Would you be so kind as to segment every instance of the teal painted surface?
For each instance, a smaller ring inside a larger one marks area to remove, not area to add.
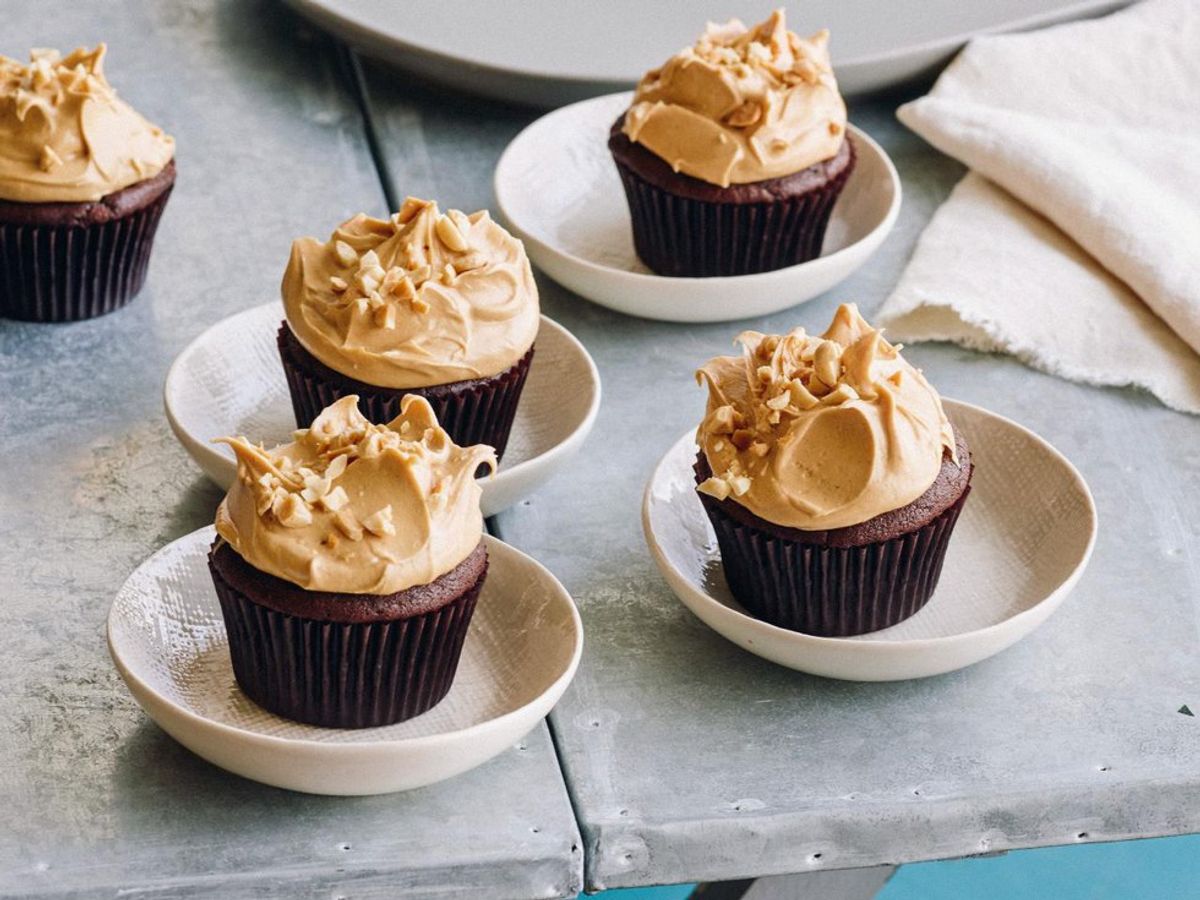
[[[605,900],[687,900],[695,886],[691,884],[678,884],[674,885],[642,888],[619,889],[602,892],[591,896]],[[589,900],[588,896],[584,894],[579,894],[580,900]]]
[[[1159,839],[1047,848],[1013,852],[1001,857],[912,864],[900,868],[874,900],[1012,900],[1022,898],[1053,898],[1059,900],[1193,900],[1200,897],[1200,834]],[[607,900],[686,900],[695,885],[676,885],[659,887],[607,891],[593,896]]]
[[[1053,898],[1057,900],[1185,900],[1200,897],[1200,834],[1151,840],[1047,848],[1014,852],[1002,857],[913,864],[902,867],[877,896],[875,900],[1008,900],[1012,898]]]

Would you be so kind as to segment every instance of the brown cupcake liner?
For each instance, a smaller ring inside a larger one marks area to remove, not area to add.
[[[69,322],[101,316],[123,307],[139,292],[144,283],[156,229],[171,192],[171,186],[145,206],[103,223],[66,225],[22,223],[0,223],[0,317],[41,322]]]
[[[629,202],[636,255],[656,274],[677,277],[735,276],[770,271],[802,263],[820,256],[827,225],[835,203],[853,169],[854,156],[838,174],[823,185],[797,195],[761,203],[714,202],[680,196],[649,183],[619,160],[615,160]]]
[[[928,602],[938,582],[950,537],[970,489],[969,485],[952,505],[921,528],[891,539],[853,547],[833,547],[792,541],[737,522],[702,494],[701,498],[718,540],[724,572],[733,596],[752,615],[777,626],[804,633],[828,637],[856,635],[887,628],[915,614]]]
[[[440,425],[459,446],[485,444],[495,448],[498,460],[503,455],[534,353],[533,347],[513,366],[495,376],[426,387],[404,389],[382,388],[354,380],[327,367],[301,346],[285,322],[279,330],[278,345],[298,427],[308,427],[322,410],[343,396],[357,393],[362,414],[373,423],[385,424],[399,415],[402,396],[412,394],[422,396],[431,404]]]
[[[343,623],[307,619],[282,613],[257,603],[228,584],[209,561],[224,619],[235,677],[244,694],[268,711],[303,723],[332,728],[366,728],[398,723],[426,712],[442,700],[452,685],[469,625],[486,576],[486,567],[474,584],[457,599],[431,612],[391,622]]]

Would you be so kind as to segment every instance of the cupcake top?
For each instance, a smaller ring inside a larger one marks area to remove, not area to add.
[[[340,373],[379,387],[415,388],[498,375],[518,362],[532,346],[540,324],[537,288],[522,244],[482,211],[467,215],[455,209],[441,215],[435,202],[408,197],[399,212],[386,221],[360,214],[341,224],[327,242],[305,237],[295,241],[281,288],[288,324],[301,344],[320,361]]]
[[[735,18],[722,26],[709,23],[702,38],[641,78],[623,126],[624,134],[667,162],[674,170],[719,186],[760,181],[790,175],[836,155],[843,141],[848,116],[830,65],[827,30],[804,39],[787,30],[784,12],[781,8],[752,30]]]
[[[174,157],[174,140],[118,98],[103,72],[102,63],[107,48],[102,43],[93,50],[77,49],[65,57],[50,49],[33,49],[28,66],[0,55],[0,199],[28,203],[53,202],[91,202],[160,173]]]
[[[731,498],[761,518],[781,526],[807,530],[824,530],[856,525],[917,500],[934,482],[947,452],[957,462],[954,436],[938,395],[920,372],[859,315],[855,304],[840,305],[828,330],[821,337],[807,335],[801,327],[781,336],[745,331],[735,339],[743,346],[742,356],[715,357],[697,372],[697,379],[709,387],[707,411],[696,438],[714,474],[698,490],[722,500]]]
[[[450,441],[427,401],[413,394],[402,398],[400,415],[387,425],[373,425],[358,412],[357,397],[350,394],[325,409],[309,428],[296,431],[293,442],[269,450],[240,438],[224,438],[238,456],[237,479],[216,512],[217,533],[251,566],[312,591],[386,595],[431,582],[459,565],[480,543],[483,523],[480,505],[481,490],[473,476],[481,463],[496,467],[493,449],[483,445],[461,448]]]

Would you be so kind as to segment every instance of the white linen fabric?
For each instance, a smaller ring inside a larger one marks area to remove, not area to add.
[[[897,287],[877,315],[893,340],[950,340],[974,348],[1013,353],[1030,364],[1066,378],[1103,385],[1137,385],[1152,392],[1173,409],[1200,412],[1200,1],[1150,0],[1108,17],[1022,34],[976,38],[944,72],[928,95],[899,108],[898,118],[936,147],[972,168],[931,221]]]

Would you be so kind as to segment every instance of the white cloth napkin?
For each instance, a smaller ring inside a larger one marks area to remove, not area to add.
[[[877,316],[895,340],[949,340],[980,349],[1005,351],[1051,373],[1088,383],[1143,386],[1173,408],[1200,414],[1200,6],[1197,0],[1150,0],[1111,16],[1030,33],[978,38],[943,72],[930,94],[899,108],[901,122],[972,169],[932,219],[897,287]]]

